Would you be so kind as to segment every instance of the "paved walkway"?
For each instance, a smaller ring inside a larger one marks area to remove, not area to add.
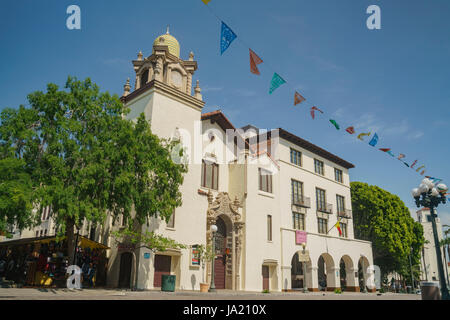
[[[225,290],[221,290],[215,293],[201,293],[197,291],[181,291],[171,292],[151,291],[123,291],[115,289],[87,289],[71,291],[67,289],[37,289],[23,288],[19,289],[13,288],[0,288],[0,300],[421,300],[421,296],[416,294],[404,294],[386,293],[382,294],[366,293],[355,293],[345,292],[341,294],[336,294],[332,292],[309,293],[305,294],[300,292],[273,293],[243,292],[237,292]]]

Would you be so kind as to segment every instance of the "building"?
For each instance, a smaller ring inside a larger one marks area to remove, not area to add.
[[[424,232],[425,243],[422,250],[421,261],[421,280],[426,281],[439,281],[439,274],[437,264],[437,260],[434,237],[433,232],[432,226],[430,208],[423,208],[417,211],[417,216],[418,222],[422,224]],[[448,284],[448,271],[449,273],[448,265],[446,257],[446,253],[442,247],[441,249],[441,253],[443,261],[442,264],[444,267],[444,271],[446,278]],[[439,218],[436,216],[436,225],[438,232],[438,238],[440,242],[443,238],[442,225]]]
[[[187,60],[181,59],[179,42],[168,32],[154,40],[152,53],[145,58],[141,51],[132,63],[136,74],[133,91],[129,80],[125,83],[122,103],[131,110],[127,117],[134,120],[143,112],[154,133],[162,138],[179,140],[189,153],[188,171],[181,189],[184,204],[175,211],[169,223],[155,217],[142,230],[154,231],[186,245],[188,249],[174,250],[154,253],[145,248],[137,248],[125,243],[116,243],[109,235],[109,231],[119,229],[124,225],[124,221],[113,224],[110,215],[102,228],[92,229],[87,224],[84,229],[92,239],[110,247],[107,282],[109,287],[152,289],[161,287],[161,279],[164,274],[176,274],[176,289],[199,290],[201,282],[210,283],[211,269],[210,262],[204,270],[193,254],[195,246],[212,244],[211,225],[219,227],[214,237],[217,255],[214,263],[216,288],[252,291],[280,291],[301,290],[304,285],[311,291],[342,289],[359,292],[370,276],[369,268],[373,263],[371,242],[354,239],[351,205],[349,169],[355,167],[351,163],[281,128],[267,132],[251,125],[237,129],[220,110],[202,114],[204,103],[199,82],[193,88],[193,77],[198,66],[191,51]],[[342,235],[334,226],[339,219]]]

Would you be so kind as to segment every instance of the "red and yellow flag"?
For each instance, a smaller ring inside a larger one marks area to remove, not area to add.
[[[335,225],[335,226],[339,232],[339,235],[342,236],[342,231],[340,227],[340,222],[338,221]]]

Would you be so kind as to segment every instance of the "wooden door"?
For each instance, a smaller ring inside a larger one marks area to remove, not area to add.
[[[215,260],[214,270],[215,274],[215,285],[216,289],[225,289],[225,275],[226,273],[225,260],[224,256],[217,256]]]
[[[170,275],[171,263],[171,256],[161,255],[155,255],[154,268],[155,268],[154,277],[154,284],[153,282],[154,287],[161,287],[162,281],[162,275]]]
[[[269,290],[269,267],[267,266],[262,266],[262,270],[263,284],[263,290]]]
[[[130,288],[131,275],[132,263],[132,254],[129,252],[124,252],[126,253],[122,253],[120,261],[120,267],[119,280],[118,287],[121,288]]]

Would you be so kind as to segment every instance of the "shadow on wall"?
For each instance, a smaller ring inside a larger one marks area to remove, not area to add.
[[[192,290],[194,291],[195,290],[196,278],[195,274],[192,274],[191,277]]]

